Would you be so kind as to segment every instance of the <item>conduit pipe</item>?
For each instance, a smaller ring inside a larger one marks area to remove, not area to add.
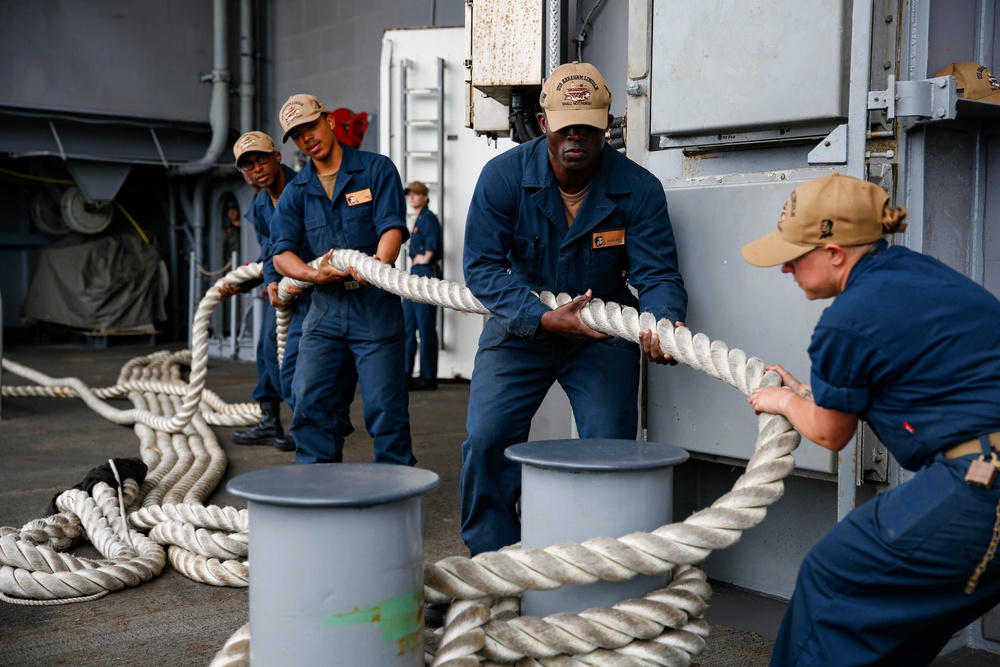
[[[194,249],[196,258],[199,264],[204,265],[204,245],[206,220],[205,203],[205,197],[207,189],[213,178],[209,175],[204,175],[196,181],[194,192],[192,198],[192,209],[193,213],[192,222],[192,229],[194,237]]]
[[[230,74],[228,70],[228,44],[227,31],[228,17],[226,0],[213,0],[213,20],[214,52],[213,69],[210,75],[203,76],[202,80],[211,82],[213,86],[210,114],[210,125],[212,129],[212,138],[206,153],[200,160],[179,165],[176,169],[183,174],[193,174],[205,172],[215,166],[227,143],[229,127],[229,88]]]
[[[178,197],[176,177],[168,174],[167,179],[168,238],[169,244],[169,288],[171,303],[171,312],[175,314],[180,312],[180,305],[178,262],[179,247],[178,242],[178,222],[177,201]],[[179,332],[179,322],[175,315],[173,319],[173,338],[177,339]]]
[[[545,78],[551,75],[552,71],[558,67],[560,63],[559,47],[561,27],[561,23],[560,0],[548,0],[548,60]]]
[[[241,67],[239,92],[240,96],[240,132],[245,133],[255,129],[254,109],[255,93],[254,51],[252,9],[252,0],[241,0],[240,5],[240,67]]]
[[[197,179],[192,197],[191,216],[190,216],[193,238],[192,244],[195,260],[200,266],[205,267],[206,214],[206,195],[211,184],[211,191],[208,206],[208,211],[214,211],[217,204],[226,191],[232,190],[224,180],[219,182],[213,174],[204,174]],[[192,323],[197,304],[192,299],[188,306],[188,321]],[[189,331],[188,342],[190,347],[192,340],[193,331]],[[199,273],[194,272],[195,280]],[[194,292],[201,293],[201,289]],[[223,259],[228,262],[228,257]]]

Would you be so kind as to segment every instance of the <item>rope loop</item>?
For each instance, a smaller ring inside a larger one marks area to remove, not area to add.
[[[763,521],[767,508],[783,495],[783,480],[795,467],[791,455],[801,438],[784,417],[761,413],[753,455],[731,491],[687,519],[646,532],[553,545],[544,549],[515,546],[471,558],[451,557],[424,566],[424,596],[430,602],[451,602],[444,627],[425,633],[427,662],[438,667],[471,667],[480,665],[609,666],[686,665],[703,650],[709,629],[702,616],[711,592],[704,573],[695,567],[713,551],[731,546],[748,530]],[[58,514],[14,528],[0,528],[0,599],[28,604],[63,603],[90,600],[159,575],[167,560],[185,576],[213,586],[247,586],[249,576],[247,511],[202,505],[222,478],[227,460],[210,425],[252,425],[259,419],[259,408],[248,404],[228,405],[206,387],[209,319],[220,302],[219,286],[258,278],[261,264],[237,266],[205,293],[195,314],[190,352],[159,352],[126,362],[115,386],[92,390],[77,378],[52,378],[4,358],[3,369],[34,382],[34,386],[2,387],[3,396],[78,398],[112,423],[134,425],[148,473],[141,486],[126,478],[120,495],[101,482],[89,494],[72,488],[57,497]],[[755,357],[653,315],[594,298],[580,311],[584,323],[599,331],[637,343],[639,331],[656,330],[664,353],[749,395],[757,386],[780,386],[780,378]],[[519,596],[524,590],[552,590],[562,586],[628,580],[637,575],[670,575],[670,584],[641,598],[574,614],[556,614],[543,619],[518,616]],[[408,299],[470,313],[488,313],[466,287],[450,282],[407,274],[355,250],[335,250],[329,263],[342,272],[353,266],[365,282]],[[212,662],[213,667],[249,664],[249,626],[236,631]],[[61,553],[79,539],[89,539],[106,558],[94,561]],[[277,311],[279,360],[283,357],[292,308]],[[295,301],[289,289],[305,289],[311,284],[286,278],[279,283],[279,299]],[[543,292],[537,297],[551,309],[568,302],[573,296]],[[126,397],[134,404],[131,410],[114,409],[106,400]],[[185,382],[180,366],[190,366]]]

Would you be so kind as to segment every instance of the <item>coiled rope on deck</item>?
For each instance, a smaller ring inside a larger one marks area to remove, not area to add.
[[[94,486],[92,494],[74,488],[57,496],[58,519],[49,518],[19,531],[6,531],[0,542],[0,589],[9,601],[30,600],[56,604],[83,598],[91,599],[128,586],[135,586],[159,574],[166,561],[162,547],[140,533],[129,529],[122,515],[116,491],[102,481]],[[101,560],[78,558],[58,551],[59,544],[53,544],[48,537],[48,527],[66,523],[78,523],[80,529],[105,558]],[[139,485],[129,478],[124,484],[123,494],[129,505],[138,497]]]
[[[703,573],[692,566],[716,550],[734,544],[746,530],[762,522],[767,507],[783,495],[783,479],[795,467],[790,455],[801,437],[782,416],[761,414],[755,453],[731,492],[685,520],[645,533],[554,545],[545,549],[512,548],[471,558],[451,557],[425,566],[425,597],[432,601],[453,600],[444,629],[428,634],[428,659],[438,666],[507,665],[687,665],[703,648],[708,626],[700,618],[710,591]],[[170,563],[192,579],[216,585],[246,586],[247,564],[227,557],[240,554],[246,541],[246,516],[230,508],[209,508],[200,504],[220,480],[226,460],[208,424],[231,416],[249,425],[258,415],[227,405],[205,389],[208,320],[219,303],[217,286],[207,291],[194,318],[190,381],[184,387],[178,367],[183,355],[154,354],[126,364],[119,382],[128,388],[107,388],[106,397],[127,392],[136,408],[120,412],[103,403],[102,397],[75,379],[53,380],[37,373],[26,377],[46,386],[57,396],[76,396],[114,423],[133,423],[150,471],[139,492],[144,508],[129,514],[134,527],[149,528],[160,539],[181,542],[169,546]],[[748,394],[758,386],[780,383],[775,373],[764,373],[762,362],[726,345],[631,308],[594,300],[581,309],[582,320],[594,329],[635,342],[640,330],[657,330],[663,352]],[[544,619],[517,617],[517,596],[526,589],[545,590],[603,580],[624,580],[640,574],[673,574],[671,584],[642,598],[576,614],[557,614]],[[465,287],[434,278],[412,276],[356,251],[337,250],[329,262],[341,271],[352,265],[366,282],[412,300],[479,314],[487,312]],[[248,665],[248,628],[236,632],[216,658],[232,665]],[[233,270],[221,280],[236,284],[259,275],[259,265],[252,264]],[[543,293],[538,297],[553,309],[571,300],[570,295]],[[278,311],[279,325],[286,333],[290,312]],[[280,285],[309,286],[286,278]],[[279,296],[287,301],[289,294],[279,286]]]
[[[149,470],[141,487],[126,479],[126,489],[136,487],[128,497],[129,520],[134,528],[151,530],[147,538],[120,522],[96,523],[76,514],[89,508],[76,489],[62,493],[56,501],[62,513],[30,522],[20,529],[0,528],[0,595],[6,601],[21,604],[59,604],[91,600],[127,585],[132,587],[160,573],[167,559],[182,574],[199,582],[222,586],[246,586],[248,579],[247,552],[247,511],[201,505],[218,485],[226,468],[226,458],[210,425],[248,425],[259,419],[259,408],[246,404],[228,405],[204,386],[207,366],[207,334],[207,322],[219,299],[217,287],[212,287],[201,301],[193,352],[158,352],[131,360],[122,368],[116,386],[93,390],[76,378],[55,379],[4,358],[3,369],[39,384],[35,386],[3,386],[3,396],[79,397],[97,413],[116,424],[132,424],[140,443],[140,455]],[[95,544],[108,561],[93,561],[60,554],[81,537]],[[113,545],[117,539],[141,545],[141,551],[134,553],[118,550],[110,555],[99,545]],[[127,396],[133,403],[133,410],[118,410],[102,399]],[[226,277],[235,281],[254,277],[254,270],[241,267]],[[191,365],[190,383],[181,379],[181,365]],[[66,508],[60,504],[75,498],[76,505]],[[124,572],[134,572],[135,576],[119,576]],[[72,573],[87,569],[86,576]]]

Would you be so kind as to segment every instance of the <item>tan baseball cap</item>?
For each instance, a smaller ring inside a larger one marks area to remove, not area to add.
[[[286,142],[291,129],[300,125],[311,122],[319,118],[322,114],[327,113],[327,109],[319,99],[312,95],[306,94],[298,94],[290,97],[282,106],[279,112],[279,120],[283,129],[282,143]]]
[[[995,103],[1000,103],[1000,84],[989,69],[982,65],[972,62],[958,62],[952,63],[935,74],[935,78],[950,75],[956,78],[958,95],[966,99]]]
[[[234,145],[233,150],[237,168],[239,165],[240,159],[244,154],[253,152],[268,153],[274,153],[278,151],[272,138],[268,135],[262,132],[256,131],[252,131],[241,135]]]
[[[404,193],[408,194],[411,192],[422,195],[429,195],[429,190],[428,186],[424,183],[419,181],[413,181],[406,187]]]
[[[576,61],[557,67],[544,83],[540,97],[540,105],[545,111],[549,130],[556,131],[571,125],[585,125],[604,130],[608,127],[608,117],[612,98],[610,89],[597,68],[590,64]]]
[[[764,267],[776,266],[795,259],[818,247],[833,244],[844,246],[864,245],[881,239],[884,234],[905,230],[906,224],[901,222],[905,209],[888,207],[889,196],[885,190],[869,182],[834,173],[805,183],[794,190],[786,201],[775,231],[744,246],[740,254],[752,265]]]

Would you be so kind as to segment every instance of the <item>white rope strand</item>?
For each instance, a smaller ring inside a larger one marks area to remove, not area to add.
[[[135,406],[133,411],[118,411],[94,399],[95,392],[76,379],[57,381],[5,359],[4,368],[30,379],[49,383],[55,391],[30,395],[78,396],[101,414],[144,415],[133,424],[140,443],[140,453],[149,470],[141,489],[133,479],[124,480],[120,499],[113,492],[99,511],[93,503],[99,501],[102,484],[95,486],[92,498],[82,491],[70,490],[56,499],[61,513],[29,523],[19,531],[0,527],[0,596],[26,604],[58,604],[95,599],[125,585],[134,586],[160,573],[168,556],[155,541],[131,530],[120,518],[141,499],[148,506],[142,511],[147,523],[131,519],[132,526],[145,529],[156,528],[155,515],[162,521],[182,516],[206,524],[208,537],[197,524],[183,534],[195,533],[195,542],[204,542],[198,553],[186,552],[187,542],[171,547],[170,561],[183,563],[183,572],[193,579],[216,585],[246,586],[247,576],[246,564],[234,561],[246,555],[246,511],[232,508],[205,510],[200,504],[219,484],[227,462],[215,435],[204,420],[194,414],[178,433],[156,428],[173,422],[191,388],[181,380],[180,364],[192,362],[190,352],[159,352],[127,362],[119,375],[119,383],[101,393],[113,398],[127,394]],[[95,561],[60,553],[81,537],[92,542],[107,560]],[[235,562],[225,565],[209,562],[217,555]],[[157,510],[161,501],[193,504],[171,504],[166,512]],[[202,389],[198,393],[206,401],[215,395]],[[216,408],[230,408],[215,396]],[[165,528],[159,532],[170,536],[172,530]]]
[[[525,590],[550,590],[565,585],[583,585],[600,580],[620,581],[640,574],[663,575],[700,562],[714,550],[726,548],[740,539],[742,532],[761,523],[768,507],[784,493],[782,479],[795,468],[791,455],[801,438],[785,418],[762,413],[758,422],[758,437],[753,456],[732,491],[684,521],[646,533],[635,533],[616,539],[598,538],[577,544],[557,544],[546,549],[514,548],[467,558],[453,557],[425,566],[425,599],[437,602],[453,601],[454,617],[450,616],[433,665],[456,667],[467,664],[468,657],[480,654],[502,663],[555,664],[550,649],[539,646],[542,619],[488,622],[488,607],[478,603],[470,607],[464,600],[495,600],[503,596],[516,596]],[[780,385],[778,375],[764,372],[763,362],[687,328],[628,307],[593,299],[580,312],[583,322],[598,331],[638,343],[639,331],[656,330],[662,352],[749,395],[759,385]],[[433,278],[411,276],[355,250],[335,250],[328,263],[343,272],[351,265],[366,282],[408,299],[475,313],[488,312],[467,288]],[[689,665],[691,652],[682,648],[702,646],[687,636],[676,646],[677,628],[666,630],[649,644],[627,643],[628,649],[593,637],[605,631],[586,625],[593,632],[583,635],[603,651],[613,648],[624,662],[614,662],[604,653],[592,653],[590,658],[564,664],[628,664]],[[552,309],[569,302],[574,296],[544,292],[537,296]],[[279,360],[292,309],[278,314]],[[616,613],[625,616],[629,628],[638,628],[644,621],[630,608],[616,608]],[[285,284],[302,290],[309,284],[285,279],[278,286],[279,299],[292,301]],[[567,615],[582,623],[583,615]],[[315,268],[322,258],[309,263]],[[599,616],[606,612],[590,610]]]
[[[801,437],[782,416],[761,414],[753,457],[729,493],[681,522],[614,538],[600,538],[537,549],[518,546],[472,558],[452,557],[425,566],[425,599],[452,603],[443,630],[429,634],[428,660],[441,667],[490,665],[549,666],[687,665],[703,648],[708,626],[700,619],[710,592],[703,573],[692,565],[739,540],[743,532],[759,524],[783,492],[783,480],[795,466],[791,456]],[[29,599],[82,599],[140,583],[157,574],[167,560],[184,575],[211,585],[247,586],[247,511],[201,505],[222,478],[226,460],[210,425],[252,424],[260,417],[255,405],[228,405],[206,388],[208,321],[220,298],[216,285],[201,300],[193,323],[191,353],[157,353],[125,364],[116,386],[94,391],[75,378],[54,379],[4,359],[3,368],[36,383],[39,387],[3,388],[4,395],[77,397],[111,422],[133,424],[149,471],[141,487],[127,479],[121,504],[107,485],[97,484],[94,496],[71,489],[58,497],[61,514],[20,529],[0,529],[0,595]],[[664,353],[749,395],[757,386],[781,384],[777,374],[763,372],[763,362],[723,343],[630,308],[594,299],[580,311],[584,322],[596,330],[637,343],[640,331],[655,330]],[[671,576],[670,585],[637,600],[625,600],[611,607],[538,619],[517,616],[518,597],[524,590],[552,590],[561,586],[630,579],[638,574]],[[487,312],[466,287],[442,280],[409,275],[355,250],[336,250],[329,263],[342,271],[351,265],[366,282],[409,299],[472,313]],[[244,665],[248,663],[249,635],[246,625],[231,637],[212,665]],[[88,561],[56,552],[71,543],[75,529],[101,548],[106,560]],[[259,275],[259,265],[252,264],[233,270],[222,280],[236,284]],[[277,311],[279,356],[283,355],[291,309]],[[537,296],[551,309],[570,301],[572,295],[544,292]],[[283,278],[278,297],[291,302],[288,288],[307,288],[310,284]],[[132,410],[116,410],[104,400],[128,395]],[[191,369],[186,383],[178,367],[186,362]],[[127,525],[121,515],[135,504],[142,507],[130,513]],[[149,538],[135,529],[150,530]]]

